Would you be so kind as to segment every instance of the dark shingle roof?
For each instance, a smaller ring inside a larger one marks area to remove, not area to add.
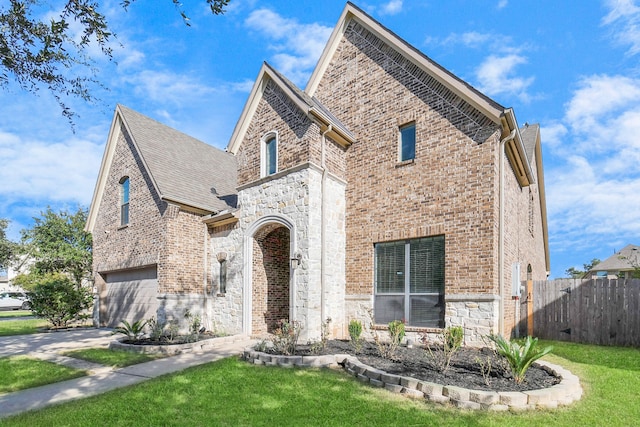
[[[236,190],[237,170],[234,156],[158,122],[124,106],[118,105],[121,116],[136,145],[162,199],[213,212],[236,208]]]

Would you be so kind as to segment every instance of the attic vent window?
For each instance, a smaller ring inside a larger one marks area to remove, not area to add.
[[[129,224],[129,204],[130,196],[129,192],[130,182],[129,177],[123,177],[120,181],[120,225],[125,226]]]

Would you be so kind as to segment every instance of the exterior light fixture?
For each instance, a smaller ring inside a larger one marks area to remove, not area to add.
[[[291,259],[291,268],[295,270],[296,269],[300,266],[302,257],[301,253],[297,252],[296,252]]]

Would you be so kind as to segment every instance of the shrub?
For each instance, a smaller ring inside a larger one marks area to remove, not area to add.
[[[62,328],[67,326],[69,322],[79,320],[83,317],[82,312],[91,308],[93,304],[93,298],[90,290],[84,287],[79,287],[72,282],[70,278],[63,274],[59,273],[51,273],[42,277],[34,288],[31,297],[32,310],[35,316],[46,319],[55,328]]]
[[[282,319],[278,322],[276,330],[273,333],[272,342],[274,350],[277,354],[290,355],[296,354],[295,353],[298,341],[302,328],[300,322],[296,321],[290,322],[286,319]]]
[[[147,321],[141,320],[136,321],[132,324],[125,320],[121,321],[122,326],[115,328],[111,335],[122,334],[126,336],[128,341],[135,341],[139,339],[144,335],[144,331]]]
[[[549,353],[552,349],[552,347],[539,348],[537,343],[539,339],[528,336],[522,345],[514,341],[509,341],[499,335],[492,335],[488,338],[495,343],[498,354],[506,359],[508,363],[515,382],[519,384],[523,382],[527,371],[532,363]]]
[[[314,354],[318,354],[322,351],[326,349],[327,344],[329,337],[329,326],[332,321],[331,317],[327,317],[326,321],[321,323],[321,336],[320,341],[310,343],[310,351]]]
[[[404,338],[405,334],[405,325],[403,321],[398,320],[394,320],[388,324],[388,327],[390,338],[398,347]]]
[[[158,341],[163,336],[166,323],[158,321],[154,316],[147,320],[147,324],[149,331],[149,338],[154,341]]]
[[[362,346],[361,334],[363,329],[362,324],[358,319],[352,319],[348,325],[348,329],[350,338],[350,342],[355,352],[358,353]]]
[[[433,346],[428,342],[429,340],[426,334],[422,336],[421,340],[425,346],[427,352],[430,359],[436,368],[442,372],[446,372],[450,368],[451,361],[456,353],[461,347],[464,340],[464,329],[460,326],[445,328],[441,335],[441,339],[442,343],[437,345]]]
[[[189,321],[189,336],[187,337],[187,341],[192,341],[194,342],[199,340],[202,325],[201,321],[201,317],[199,314],[193,315],[190,310],[186,310],[184,317]]]

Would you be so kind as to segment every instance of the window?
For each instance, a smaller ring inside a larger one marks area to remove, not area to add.
[[[130,181],[128,177],[124,177],[120,182],[120,212],[121,226],[129,225],[129,189]]]
[[[411,160],[415,159],[415,151],[416,135],[415,122],[413,122],[400,127],[400,161],[404,161]]]
[[[445,244],[444,235],[403,241],[381,243],[375,244],[375,292],[374,313],[375,323],[386,324],[394,320],[404,320],[407,326],[424,327],[444,327],[444,274]]]
[[[278,152],[277,141],[277,134],[273,133],[268,133],[262,140],[262,165],[261,176],[268,176],[276,173],[277,171]]]

